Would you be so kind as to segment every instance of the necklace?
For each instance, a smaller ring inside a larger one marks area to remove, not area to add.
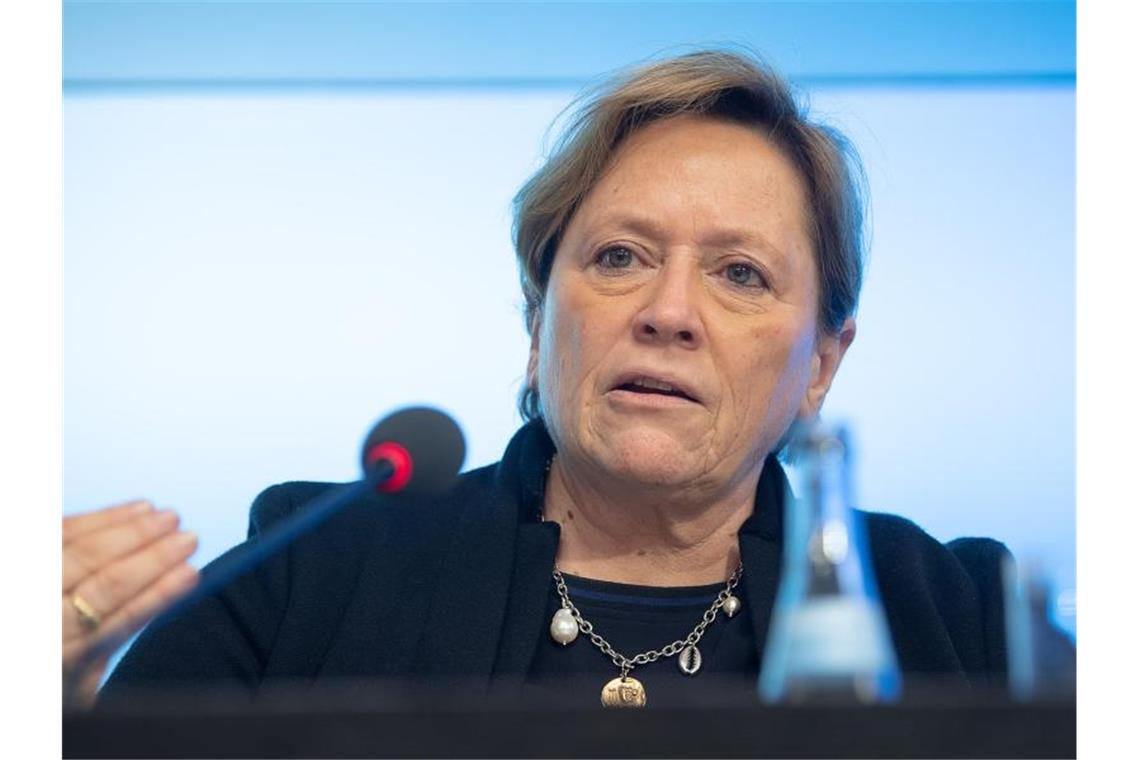
[[[586,634],[594,645],[620,669],[620,675],[606,683],[601,692],[602,705],[609,707],[643,707],[646,703],[646,690],[641,682],[629,675],[634,667],[677,655],[679,668],[687,675],[695,675],[701,667],[702,657],[697,646],[706,629],[722,609],[730,619],[740,610],[741,602],[732,592],[743,574],[743,565],[739,563],[724,587],[690,633],[683,639],[676,640],[660,648],[628,657],[616,651],[608,641],[595,631],[592,624],[584,618],[570,599],[564,578],[556,567],[552,572],[562,607],[553,616],[550,628],[552,638],[564,646],[575,640],[580,632]]]

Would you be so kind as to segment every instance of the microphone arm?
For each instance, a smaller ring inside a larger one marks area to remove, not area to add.
[[[286,517],[277,521],[266,531],[257,535],[256,539],[235,550],[220,557],[203,572],[197,587],[170,608],[164,614],[173,615],[200,598],[211,595],[279,550],[298,536],[315,528],[352,501],[374,490],[374,479],[368,479],[345,484],[329,490]],[[393,470],[392,466],[385,461],[376,470]]]
[[[330,489],[284,518],[277,521],[267,530],[215,560],[203,572],[196,587],[152,620],[148,627],[154,629],[175,620],[190,606],[214,594],[299,536],[314,529],[351,502],[370,492],[385,494],[441,491],[453,481],[464,459],[465,447],[462,432],[452,418],[429,407],[412,407],[397,411],[374,426],[366,439],[362,455],[363,479]],[[90,662],[116,648],[121,641],[110,639],[87,650],[82,659]]]

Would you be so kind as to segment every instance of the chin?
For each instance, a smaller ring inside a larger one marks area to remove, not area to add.
[[[703,442],[696,439],[680,440],[674,433],[650,428],[646,429],[625,429],[614,433],[602,441],[601,462],[614,474],[645,485],[682,485],[690,482],[704,474],[701,466],[709,460],[700,454]]]

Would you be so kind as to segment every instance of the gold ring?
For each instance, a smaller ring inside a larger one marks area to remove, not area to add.
[[[70,598],[70,602],[77,612],[81,623],[84,628],[89,631],[95,630],[101,624],[101,617],[89,603],[78,594],[72,594]]]

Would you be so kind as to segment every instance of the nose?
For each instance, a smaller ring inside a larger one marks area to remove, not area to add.
[[[676,344],[688,348],[695,348],[703,342],[704,334],[699,312],[699,273],[694,265],[678,257],[671,257],[657,273],[651,286],[644,291],[647,300],[636,315],[634,323],[635,339],[641,342],[660,344]]]

